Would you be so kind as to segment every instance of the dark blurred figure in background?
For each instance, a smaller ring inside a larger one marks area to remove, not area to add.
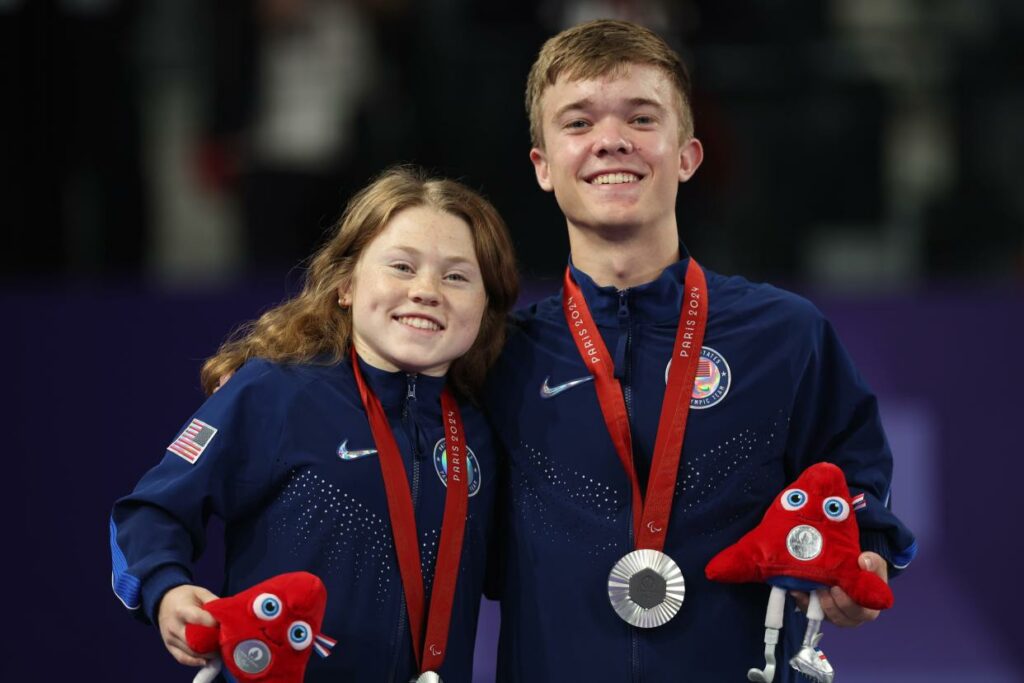
[[[237,188],[249,266],[265,270],[283,263],[295,263],[320,239],[321,233],[337,216],[347,197],[373,171],[365,165],[366,151],[359,146],[372,90],[381,68],[367,2],[337,0],[233,0],[210,4],[214,16],[213,67],[208,135],[201,152],[202,176],[209,187],[221,189]]]

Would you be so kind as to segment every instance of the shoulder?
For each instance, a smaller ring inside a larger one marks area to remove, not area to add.
[[[334,392],[353,385],[349,368],[345,363],[335,364],[310,362],[302,363],[283,363],[256,358],[248,360],[212,398],[221,397],[229,401],[237,401],[252,405],[281,408],[302,400],[302,397],[315,396],[326,391]]]
[[[721,315],[725,317],[755,321],[762,325],[783,325],[793,327],[795,331],[818,331],[825,321],[824,315],[810,300],[797,294],[770,284],[752,282],[740,276],[728,276],[706,271],[712,315]]]

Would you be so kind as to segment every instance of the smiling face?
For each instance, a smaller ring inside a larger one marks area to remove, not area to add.
[[[571,229],[607,231],[629,229],[676,231],[675,206],[678,183],[690,179],[702,160],[702,149],[697,139],[680,140],[680,97],[668,76],[654,65],[628,64],[604,76],[591,79],[570,80],[564,73],[542,93],[541,108],[544,147],[534,147],[530,153],[539,185],[546,191],[553,191]]]
[[[417,372],[437,376],[445,375],[452,361],[468,351],[477,336],[487,299],[470,229],[466,222],[453,215],[428,206],[416,206],[399,212],[361,254],[349,283],[339,288],[339,296],[343,305],[351,307],[354,345],[360,357],[375,368],[391,371]]]

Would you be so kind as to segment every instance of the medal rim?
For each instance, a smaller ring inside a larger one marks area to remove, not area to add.
[[[631,552],[621,558],[611,569],[608,579],[608,594],[611,605],[618,616],[631,625],[641,628],[655,628],[663,625],[672,619],[679,612],[685,597],[685,580],[677,563],[669,556],[661,551],[650,549],[639,549]],[[633,576],[646,569],[650,569],[663,578],[666,583],[665,596],[659,604],[649,608],[642,607],[629,596],[629,583]]]

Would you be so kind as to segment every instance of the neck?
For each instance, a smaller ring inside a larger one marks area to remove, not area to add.
[[[613,286],[620,290],[641,285],[657,279],[663,270],[677,261],[680,255],[679,238],[674,228],[656,233],[649,231],[644,234],[635,232],[610,234],[576,228],[570,224],[569,229],[570,248],[574,265],[585,273],[600,287]]]

